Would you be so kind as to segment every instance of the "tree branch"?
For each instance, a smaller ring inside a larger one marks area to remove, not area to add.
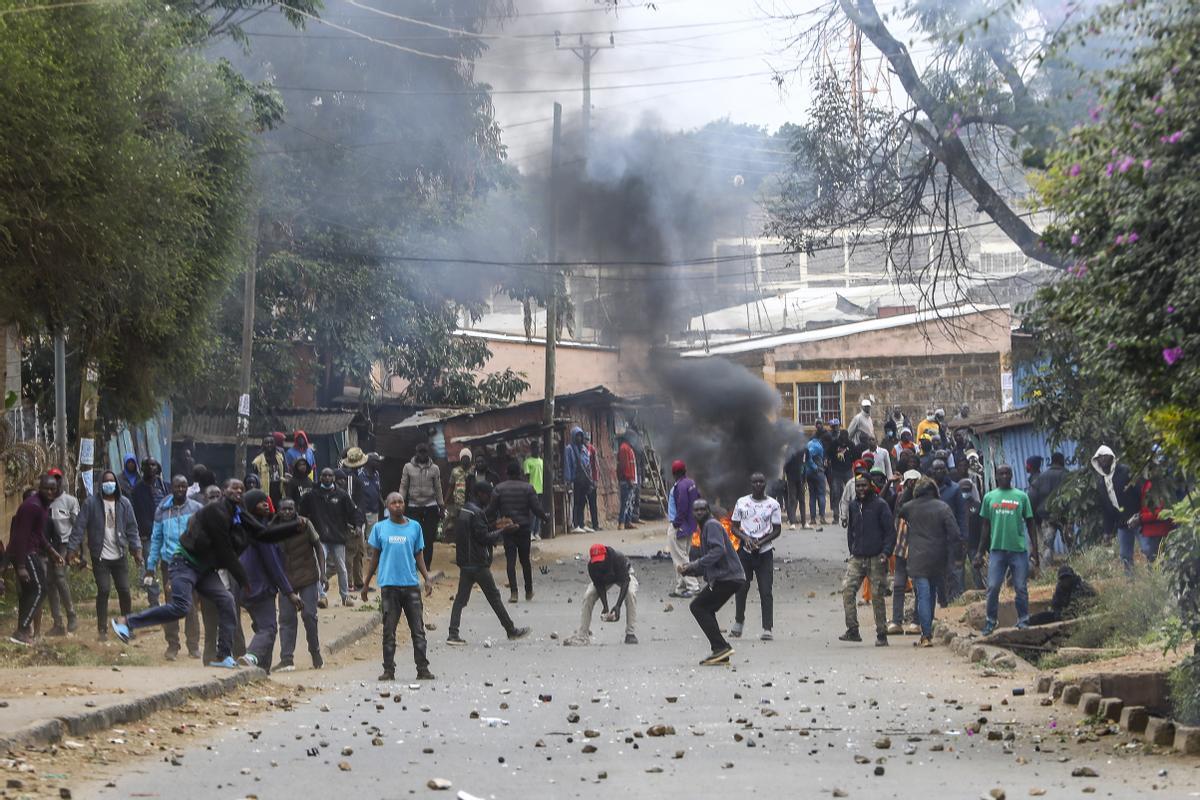
[[[1028,257],[1054,267],[1065,268],[1066,262],[1043,246],[1038,233],[1012,209],[981,174],[958,136],[936,135],[917,122],[910,126],[923,143],[938,159],[955,179],[973,198],[980,207]],[[838,0],[839,5],[850,20],[865,34],[887,59],[910,98],[933,123],[938,131],[944,131],[952,125],[953,110],[935,96],[921,79],[905,46],[893,36],[881,19],[872,0]]]

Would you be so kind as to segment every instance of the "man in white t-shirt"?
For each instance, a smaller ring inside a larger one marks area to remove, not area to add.
[[[738,499],[732,517],[732,532],[739,537],[741,543],[739,554],[747,579],[735,595],[735,622],[730,631],[731,636],[740,637],[743,631],[746,603],[752,578],[758,585],[762,616],[762,641],[772,640],[773,612],[772,584],[773,580],[773,541],[781,535],[781,508],[777,501],[766,494],[766,479],[764,473],[756,472],[750,478],[752,493]]]

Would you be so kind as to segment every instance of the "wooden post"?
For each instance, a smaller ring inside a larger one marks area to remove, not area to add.
[[[555,507],[555,459],[554,436],[556,352],[556,341],[558,321],[558,282],[559,276],[557,244],[558,234],[558,193],[560,158],[561,122],[562,109],[561,104],[555,102],[553,110],[553,131],[549,185],[548,281],[545,346],[545,377],[543,413],[543,434],[544,488],[547,494],[547,536],[552,537],[556,534]]]

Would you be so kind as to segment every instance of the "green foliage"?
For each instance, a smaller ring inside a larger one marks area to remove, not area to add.
[[[1098,589],[1098,596],[1086,611],[1087,615],[1072,632],[1066,644],[1078,647],[1122,649],[1161,639],[1164,626],[1170,617],[1171,595],[1168,578],[1160,569],[1138,569],[1134,579],[1114,578]],[[1117,564],[1117,558],[1106,549],[1101,549],[1102,555],[1109,555],[1110,563]],[[1089,582],[1095,579],[1088,575]]]
[[[248,163],[245,119],[222,76],[186,45],[187,17],[159,3],[137,0],[126,3],[0,17],[0,105],[7,119],[0,129],[0,260],[5,291],[0,296],[0,318],[17,321],[25,331],[64,330],[77,359],[95,358],[100,365],[103,403],[109,415],[137,419],[151,412],[162,389],[190,369],[189,353],[206,326],[211,300],[237,266]]]
[[[1168,489],[1177,481],[1192,482],[1200,464],[1200,366],[1200,271],[1195,269],[1195,254],[1200,248],[1200,156],[1195,121],[1200,113],[1200,6],[1163,0],[1146,0],[1108,8],[1097,18],[1108,36],[1120,39],[1132,58],[1098,80],[1099,97],[1089,118],[1081,119],[1049,162],[1051,168],[1038,188],[1041,202],[1058,220],[1043,233],[1048,247],[1071,256],[1074,265],[1063,279],[1042,290],[1024,322],[1038,341],[1045,367],[1033,382],[1028,399],[1036,422],[1088,448],[1107,438],[1136,475],[1151,462],[1150,447],[1158,441],[1172,466],[1172,479],[1155,478]],[[1165,540],[1160,559],[1166,584],[1178,604],[1179,620],[1170,644],[1177,645],[1200,634],[1200,548],[1192,499],[1171,509],[1179,525]]]
[[[1172,670],[1169,676],[1169,689],[1173,716],[1177,722],[1186,725],[1200,725],[1200,656],[1193,655],[1183,661]]]

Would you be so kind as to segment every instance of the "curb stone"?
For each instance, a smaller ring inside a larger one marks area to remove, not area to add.
[[[264,680],[267,674],[261,669],[246,668],[231,674],[151,694],[128,702],[34,723],[0,737],[0,752],[31,746],[56,743],[68,735],[81,736],[143,719],[153,713],[166,709],[179,707],[192,699],[210,699],[224,695],[243,685]]]
[[[374,632],[382,624],[382,613],[378,610],[374,610],[368,619],[323,647],[326,654],[331,655],[345,649]]]

